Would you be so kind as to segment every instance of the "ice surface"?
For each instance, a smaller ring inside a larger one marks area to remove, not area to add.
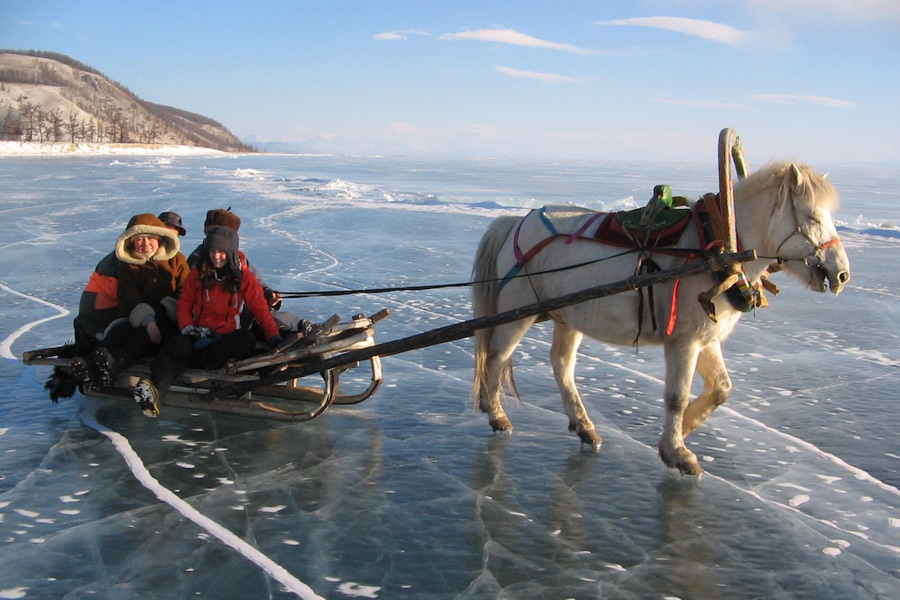
[[[360,406],[334,408],[308,424],[282,424],[167,408],[159,421],[146,419],[130,404],[76,398],[53,405],[42,388],[48,369],[24,366],[10,355],[71,340],[71,315],[88,275],[134,213],[176,210],[188,228],[184,248],[197,246],[206,210],[231,206],[242,218],[242,247],[270,284],[284,291],[351,289],[467,281],[476,243],[492,217],[547,203],[571,202],[607,210],[644,203],[659,182],[690,198],[715,188],[715,170],[694,165],[648,165],[282,156],[101,157],[0,157],[0,382],[0,598],[526,598],[900,598],[900,449],[897,445],[899,276],[883,265],[899,264],[900,240],[889,232],[900,221],[897,171],[828,169],[844,200],[837,218],[854,273],[848,289],[838,296],[812,294],[783,276],[772,307],[746,315],[724,348],[735,389],[732,398],[687,440],[708,472],[700,478],[678,477],[657,459],[663,369],[660,351],[585,343],[579,356],[578,384],[605,443],[599,452],[583,447],[569,432],[549,366],[550,326],[535,326],[516,353],[516,381],[524,402],[508,407],[515,433],[495,435],[470,400],[472,344],[466,340],[386,358],[384,388]],[[391,308],[393,315],[378,325],[377,340],[387,341],[471,318],[467,291],[456,289],[293,300],[288,308],[312,320]]]

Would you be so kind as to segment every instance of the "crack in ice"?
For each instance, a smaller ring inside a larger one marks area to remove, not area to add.
[[[168,504],[185,517],[208,532],[258,566],[288,590],[304,600],[312,599],[325,600],[309,587],[251,545],[227,529],[201,513],[170,490],[161,485],[151,474],[125,437],[99,424],[95,418],[95,414],[82,414],[82,419],[85,424],[107,437],[122,456],[137,480],[156,496],[159,500]]]

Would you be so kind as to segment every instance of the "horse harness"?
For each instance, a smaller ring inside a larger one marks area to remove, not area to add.
[[[633,210],[608,213],[596,212],[590,216],[572,233],[560,232],[546,212],[546,207],[532,210],[519,221],[513,236],[513,246],[516,262],[500,281],[501,289],[520,272],[527,263],[554,240],[564,237],[566,246],[580,240],[620,247],[638,253],[635,275],[660,271],[659,266],[653,258],[654,254],[684,256],[686,263],[724,246],[722,222],[716,194],[708,194],[688,208],[684,199],[671,197],[668,186],[656,186],[654,197],[646,207]],[[736,282],[726,290],[726,296],[735,309],[745,312],[768,305],[762,286],[752,285],[742,271],[738,269]],[[526,251],[521,248],[519,238],[523,224],[533,215],[537,216],[549,234]],[[703,248],[689,249],[675,247],[691,220],[696,226]],[[677,297],[680,281],[676,279],[666,335],[672,334],[677,317]],[[644,311],[643,291],[639,288],[638,331],[635,342],[640,338]],[[653,331],[658,329],[654,307],[653,286],[647,290]],[[806,258],[837,242],[833,241],[820,246],[813,243],[814,251]],[[720,283],[734,274],[715,272]],[[763,281],[761,285],[777,294],[775,287]],[[803,234],[799,227],[792,235]],[[592,233],[586,233],[599,221]],[[807,233],[806,238],[813,242]]]

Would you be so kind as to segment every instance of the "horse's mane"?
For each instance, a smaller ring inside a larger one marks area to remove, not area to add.
[[[803,176],[803,193],[795,197],[795,201],[801,201],[809,204],[811,208],[816,206],[831,213],[838,208],[839,196],[836,190],[826,178],[809,165],[786,160],[769,162],[746,178],[735,182],[736,196],[739,189],[743,196],[753,196],[774,188],[778,190],[788,190],[791,166],[795,165]]]

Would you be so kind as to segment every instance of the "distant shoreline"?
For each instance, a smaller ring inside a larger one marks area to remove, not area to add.
[[[66,156],[89,155],[135,155],[156,156],[225,155],[232,154],[223,151],[207,148],[174,145],[114,143],[51,143],[8,141],[0,141],[0,156]]]

